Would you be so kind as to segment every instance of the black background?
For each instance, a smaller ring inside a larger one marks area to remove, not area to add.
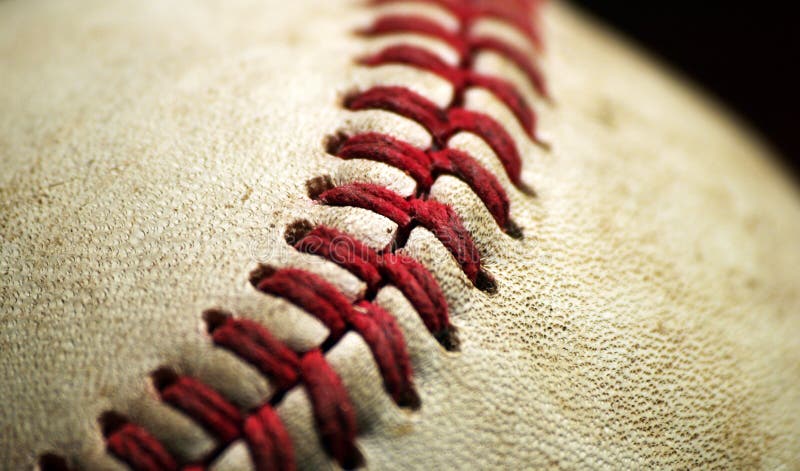
[[[800,13],[791,10],[800,10],[800,4],[793,1],[773,1],[749,2],[710,0],[683,1],[599,0],[572,0],[638,42],[702,86],[751,124],[776,148],[796,177],[800,176]]]

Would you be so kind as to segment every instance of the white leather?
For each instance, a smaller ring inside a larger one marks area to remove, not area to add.
[[[685,83],[567,5],[553,1],[542,14],[547,50],[541,58],[555,103],[544,103],[509,62],[488,53],[479,59],[478,69],[514,81],[534,104],[551,151],[529,142],[507,109],[484,91],[469,92],[468,106],[497,118],[511,132],[523,156],[523,178],[539,195],[527,197],[512,187],[492,151],[476,136],[458,135],[452,144],[471,153],[496,174],[510,196],[512,218],[525,230],[522,242],[503,235],[475,195],[460,181],[444,176],[434,185],[433,197],[454,207],[473,235],[499,288],[493,297],[475,289],[433,235],[417,228],[406,249],[440,280],[461,338],[461,352],[444,352],[397,289],[385,288],[377,300],[400,321],[411,355],[422,407],[413,413],[397,408],[385,393],[369,350],[358,336],[350,333],[327,357],[342,378],[357,409],[360,449],[371,469],[671,468],[800,469],[800,198],[760,142]],[[324,153],[325,137],[340,131],[383,131],[424,147],[429,138],[419,125],[382,111],[349,112],[340,103],[346,92],[376,84],[405,85],[444,105],[451,90],[445,81],[408,67],[364,68],[353,59],[396,40],[416,41],[452,57],[444,44],[410,37],[368,40],[351,33],[376,17],[378,10],[350,1],[33,0],[0,2],[0,398],[0,467],[11,470],[31,468],[41,453],[58,452],[80,469],[125,469],[106,452],[96,419],[103,410],[114,409],[145,425],[182,459],[198,456],[212,444],[209,437],[184,416],[158,401],[147,374],[163,364],[202,379],[244,405],[255,405],[269,394],[268,382],[231,355],[211,345],[200,312],[219,306],[260,322],[292,346],[312,346],[324,337],[323,326],[287,302],[254,292],[246,278],[259,262],[310,269],[354,297],[363,288],[353,276],[319,258],[297,253],[282,239],[285,227],[299,218],[340,228],[377,247],[386,242],[395,224],[365,210],[316,206],[306,195],[305,182],[329,174],[338,182],[370,180],[408,194],[414,185],[402,172],[373,162],[340,160]],[[304,392],[291,391],[278,409],[292,437],[299,463],[308,470],[334,467],[320,447]],[[221,458],[215,469],[248,469],[247,449],[239,443]],[[490,22],[479,27],[506,36],[508,29]]]

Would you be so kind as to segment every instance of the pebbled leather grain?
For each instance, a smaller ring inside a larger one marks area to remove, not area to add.
[[[520,149],[523,181],[537,196],[518,191],[487,144],[461,133],[449,141],[488,168],[508,193],[511,217],[526,235],[522,241],[507,236],[468,185],[446,175],[431,188],[432,197],[457,209],[498,286],[493,296],[476,289],[438,239],[421,228],[413,231],[404,252],[421,261],[440,282],[459,333],[460,352],[444,351],[397,288],[383,288],[375,300],[397,319],[407,343],[422,407],[411,412],[398,408],[385,391],[365,341],[350,333],[327,355],[356,407],[359,449],[371,469],[662,468],[796,468],[800,459],[800,198],[757,138],[673,74],[565,4],[554,2],[544,9],[543,28],[547,45],[541,59],[553,104],[541,99],[513,63],[486,52],[475,67],[515,83],[539,113],[538,129],[552,149],[533,144],[508,108],[487,91],[468,91],[464,106],[489,115],[504,125]],[[375,19],[376,11],[356,2],[321,0],[282,2],[271,0],[189,1],[54,1],[0,2],[0,373],[0,467],[30,469],[42,453],[57,452],[81,469],[125,469],[105,451],[97,416],[114,408],[150,428],[180,459],[189,460],[214,446],[210,435],[158,399],[148,374],[165,364],[202,379],[245,408],[267,397],[271,386],[251,367],[213,345],[202,323],[202,311],[216,306],[260,323],[292,347],[309,348],[325,338],[323,325],[290,304],[255,292],[246,276],[260,262],[302,268],[321,275],[352,297],[365,287],[339,266],[292,249],[283,238],[285,229],[300,218],[346,231],[376,248],[386,244],[395,224],[363,209],[322,207],[307,197],[306,181],[327,174],[337,183],[368,182],[410,195],[413,179],[373,160],[340,160],[325,153],[327,138],[340,132],[382,132],[425,148],[431,138],[418,124],[383,111],[347,111],[341,104],[348,93],[374,85],[404,85],[440,105],[447,104],[452,85],[435,75],[396,64],[371,69],[353,61],[389,42],[352,34]],[[334,466],[317,441],[309,400],[300,390],[289,392],[277,410],[294,444],[298,466],[311,470]],[[247,469],[251,461],[241,443],[221,457],[214,470]],[[445,43],[411,37],[403,40],[452,58]],[[524,43],[504,26],[487,22],[476,27]],[[439,18],[443,12],[419,5],[413,11]]]

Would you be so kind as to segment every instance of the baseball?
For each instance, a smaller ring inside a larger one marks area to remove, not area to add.
[[[137,0],[7,0],[0,7],[0,469],[47,471],[111,470],[480,469],[800,469],[800,193],[757,136],[679,76],[566,2],[535,0]]]

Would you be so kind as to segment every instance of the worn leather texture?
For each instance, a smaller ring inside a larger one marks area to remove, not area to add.
[[[516,191],[488,146],[474,135],[457,135],[452,145],[472,154],[498,177],[511,199],[511,214],[526,236],[518,241],[504,234],[466,184],[444,176],[433,186],[432,197],[453,206],[472,234],[499,286],[494,296],[475,289],[439,242],[423,229],[415,229],[404,251],[426,264],[443,288],[462,342],[460,352],[446,352],[428,333],[406,299],[393,287],[382,289],[376,300],[398,319],[405,336],[422,405],[416,412],[399,409],[386,395],[369,349],[351,332],[326,356],[345,384],[358,413],[358,445],[371,469],[673,468],[800,469],[800,197],[759,140],[680,79],[565,3],[553,2],[544,8],[542,26],[548,47],[540,56],[554,100],[541,100],[512,64],[494,54],[481,55],[477,69],[514,81],[535,106],[548,148],[530,142],[506,107],[486,92],[470,91],[466,106],[493,116],[509,130],[523,155],[523,178],[537,196]],[[270,384],[248,366],[211,344],[200,317],[205,308],[220,307],[261,323],[286,342],[301,349],[322,341],[323,325],[285,301],[255,292],[247,275],[260,262],[311,269],[353,297],[364,287],[355,277],[327,261],[292,250],[284,240],[284,228],[300,218],[342,229],[378,248],[387,242],[395,224],[369,211],[316,205],[305,192],[308,179],[328,174],[335,182],[368,181],[409,194],[414,183],[399,170],[373,162],[339,160],[325,153],[325,138],[338,132],[382,131],[424,147],[431,139],[418,124],[383,111],[347,111],[341,106],[345,93],[375,84],[406,86],[443,105],[450,99],[448,82],[406,66],[362,67],[353,59],[399,38],[367,39],[352,34],[380,11],[355,1],[11,0],[0,3],[0,392],[0,468],[30,469],[41,453],[58,452],[76,469],[126,469],[106,451],[96,417],[111,408],[146,426],[180,458],[187,461],[213,446],[209,435],[158,399],[147,375],[163,364],[202,379],[242,405],[256,405],[269,394]],[[277,409],[292,438],[302,469],[335,467],[320,446],[305,393],[295,389]],[[247,448],[237,443],[215,463],[214,470],[249,469]],[[409,36],[400,38],[453,58],[445,44]],[[478,26],[524,45],[507,27],[487,21]],[[415,10],[452,23],[440,9],[417,5],[392,8]]]

